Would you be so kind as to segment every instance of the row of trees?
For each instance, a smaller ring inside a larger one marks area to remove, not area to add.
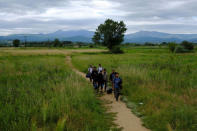
[[[35,42],[28,42],[22,43],[20,40],[16,39],[14,40],[13,41],[13,46],[16,47],[22,46],[23,48],[23,46],[26,47],[58,47],[73,46],[77,46],[79,47],[84,46],[89,44],[90,43],[79,42],[65,41],[61,41],[58,39],[53,40],[55,41],[51,41]]]

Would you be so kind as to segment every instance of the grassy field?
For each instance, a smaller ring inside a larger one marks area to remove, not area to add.
[[[65,63],[65,56],[60,54],[52,55],[36,55],[36,53],[32,55],[20,53],[20,56],[13,54],[15,49],[11,49],[13,53],[5,53],[2,48],[0,55],[0,130],[4,131],[43,130],[59,130],[57,131],[65,130],[80,131],[84,130],[89,131],[95,130],[93,131],[109,130],[112,125],[112,115],[106,113],[106,109],[102,106],[101,102],[96,98],[91,86],[82,78],[73,72]]]
[[[134,111],[139,112],[138,115],[142,117],[145,126],[155,131],[165,131],[169,130],[184,131],[197,131],[197,63],[197,53],[181,54],[175,54],[169,53],[168,48],[148,47],[133,47],[129,48],[124,48],[125,54],[121,54],[115,55],[104,53],[84,53],[73,55],[73,62],[76,67],[85,73],[89,64],[98,65],[100,62],[110,73],[111,69],[116,69],[120,74],[123,80],[123,92],[128,100],[128,106],[133,108]]]

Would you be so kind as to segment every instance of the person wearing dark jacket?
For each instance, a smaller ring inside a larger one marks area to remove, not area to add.
[[[119,73],[117,73],[116,72],[115,77],[113,81],[114,85],[114,95],[116,99],[117,102],[120,94],[120,92],[122,88],[122,80],[119,76]]]
[[[96,67],[94,67],[91,75],[93,82],[93,86],[96,91],[98,88],[98,72]]]
[[[110,73],[110,78],[109,79],[112,85],[112,90],[114,90],[114,86],[113,83],[114,85],[113,81],[115,77],[115,73],[116,73],[114,69],[113,68],[111,75]]]
[[[107,83],[108,85],[108,79],[107,70],[105,68],[103,71],[103,77],[104,83],[103,81],[103,86],[105,90],[106,93]]]
[[[100,71],[98,75],[98,91],[100,87],[100,91],[102,92],[103,91],[103,87],[104,81],[102,71]]]

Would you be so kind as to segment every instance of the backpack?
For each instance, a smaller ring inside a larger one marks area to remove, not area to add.
[[[89,74],[88,72],[86,75],[86,78],[90,78],[91,76],[90,72]]]
[[[112,88],[107,88],[107,94],[111,94],[112,92]]]

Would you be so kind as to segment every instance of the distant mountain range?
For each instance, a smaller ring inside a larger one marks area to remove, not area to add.
[[[86,42],[92,42],[92,37],[94,34],[94,32],[85,30],[69,31],[65,31],[59,30],[55,32],[47,34],[21,34],[4,36],[0,36],[0,41],[10,41],[15,39],[19,39],[23,42],[26,38],[27,41],[46,41],[50,40],[51,41],[55,39],[56,38],[60,39],[61,41]],[[125,35],[125,41],[123,42],[141,43],[150,42],[154,43],[169,42],[180,42],[184,40],[185,40],[197,43],[197,34],[171,34],[153,31],[141,31],[134,33]]]

